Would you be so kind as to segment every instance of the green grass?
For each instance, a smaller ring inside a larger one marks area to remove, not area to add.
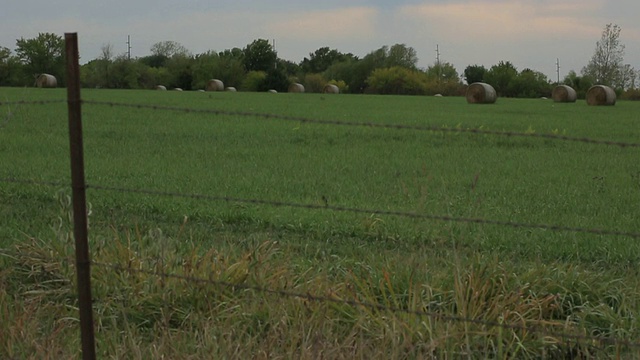
[[[640,149],[535,138],[468,133],[328,125],[230,113],[249,112],[327,120],[562,135],[634,143],[640,142],[637,103],[620,102],[614,107],[589,107],[583,102],[564,105],[542,100],[501,99],[493,106],[470,106],[461,98],[224,93],[83,90],[83,99],[224,111],[224,115],[85,104],[83,109],[86,179],[90,185],[366,209],[631,232],[640,233]],[[529,326],[541,326],[548,331],[632,339],[640,336],[634,315],[640,310],[636,264],[640,258],[640,244],[637,238],[408,218],[404,217],[104,191],[89,188],[90,238],[95,261],[173,273],[376,303],[385,306]],[[159,279],[98,266],[93,268],[99,348],[104,356],[127,357],[150,353],[179,357],[195,347],[194,357],[216,354],[225,357],[263,356],[316,358],[321,354],[331,358],[451,356],[492,352],[497,357],[563,356],[575,352],[597,357],[616,353],[638,354],[638,349],[626,349],[506,329],[298,299]],[[4,256],[0,310],[23,327],[0,332],[0,354],[10,357],[47,351],[47,340],[66,338],[55,345],[62,354],[77,354],[76,322],[55,320],[75,317],[68,215],[68,188],[0,183],[0,244],[12,257]],[[0,177],[69,183],[69,154],[65,103],[0,106]],[[0,101],[65,99],[65,90],[2,89]],[[66,293],[51,291],[51,279],[66,284]],[[37,309],[31,320],[10,308]],[[18,329],[31,333],[25,340],[11,334]],[[37,254],[62,257],[55,261],[41,261]]]

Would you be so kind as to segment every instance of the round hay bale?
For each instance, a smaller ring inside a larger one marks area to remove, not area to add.
[[[157,90],[165,91],[167,90],[165,86],[161,85],[158,85],[154,88]]]
[[[595,85],[588,89],[586,96],[586,100],[588,105],[601,106],[611,106],[615,105],[616,101],[616,94],[614,90],[610,87],[603,85]]]
[[[554,102],[565,103],[571,103],[576,102],[577,98],[577,94],[575,90],[571,87],[566,85],[558,85],[553,89],[552,94],[552,98]]]
[[[231,92],[235,92],[237,91],[235,87],[227,87],[226,86],[225,91]]]
[[[268,93],[275,93],[273,94],[277,93],[277,90],[273,89],[268,90]]]
[[[438,94],[433,95],[436,97],[443,97],[443,95],[438,93]]]
[[[492,104],[496,102],[497,98],[497,94],[494,88],[490,84],[479,82],[470,84],[468,88],[466,94],[466,98],[468,103],[473,104]]]
[[[293,83],[289,86],[288,91],[290,93],[304,93],[305,91],[305,86],[299,83]]]
[[[206,87],[206,91],[222,91],[225,89],[224,85],[222,81],[217,79],[212,79],[208,81]]]
[[[183,91],[183,89],[178,87],[177,87],[172,90],[176,91]]]
[[[39,88],[53,88],[57,87],[57,80],[55,76],[48,74],[44,73],[39,75],[36,79],[36,86]]]
[[[323,93],[328,94],[339,94],[340,92],[338,86],[337,86],[333,84],[328,84],[324,86]]]

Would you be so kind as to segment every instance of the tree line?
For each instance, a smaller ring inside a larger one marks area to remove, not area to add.
[[[297,63],[279,58],[269,40],[257,39],[244,47],[194,54],[176,41],[163,41],[153,45],[148,56],[131,59],[125,54],[116,55],[111,44],[103,45],[98,57],[81,66],[81,84],[85,87],[123,89],[150,89],[160,84],[170,88],[181,88],[185,90],[203,89],[211,78],[221,79],[226,86],[232,86],[242,91],[264,91],[268,90],[287,91],[290,84],[295,82],[303,84],[308,92],[321,92],[327,83],[335,84],[345,93],[412,95],[464,95],[466,83],[483,82],[491,84],[502,97],[548,97],[556,84],[541,72],[526,68],[520,71],[510,61],[502,61],[488,68],[483,65],[468,65],[461,75],[449,62],[437,62],[424,69],[417,68],[418,59],[415,49],[404,44],[384,46],[361,57],[326,47],[319,48]],[[15,51],[0,45],[0,86],[32,86],[36,75],[46,73],[56,76],[64,87],[64,40],[56,34],[40,33],[35,39],[17,39]],[[573,87],[583,97],[588,88],[596,83],[614,87],[619,92],[640,97],[636,88],[639,73],[628,64],[624,64],[624,46],[620,41],[620,26],[607,24],[596,46],[593,57],[579,75],[573,70],[561,82]]]

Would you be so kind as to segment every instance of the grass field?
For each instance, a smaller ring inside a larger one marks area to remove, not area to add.
[[[220,357],[289,358],[410,358],[437,357],[546,358],[627,356],[640,359],[639,329],[640,295],[637,266],[640,255],[640,239],[635,237],[386,215],[393,212],[640,233],[640,148],[541,138],[455,132],[466,129],[555,135],[633,143],[640,143],[639,103],[620,102],[613,107],[588,107],[585,103],[557,104],[547,100],[500,99],[496,105],[469,106],[463,98],[84,90],[84,100],[220,111],[224,114],[158,110],[86,103],[83,107],[85,157],[91,245],[98,352],[105,357],[143,358],[148,354],[178,358]],[[0,357],[78,356],[79,349],[69,213],[69,187],[21,184],[0,181],[0,265],[0,314],[14,326],[0,330]],[[66,183],[70,180],[66,103],[0,105],[0,177]],[[347,122],[436,127],[442,131],[334,125],[240,114],[245,112]],[[0,89],[0,101],[65,99],[65,90]],[[233,283],[237,288],[215,286],[115,269],[106,264],[152,272],[162,272]],[[374,304],[396,311],[268,293],[244,285]],[[314,209],[241,201],[218,201],[216,197],[312,205]],[[125,188],[210,197],[160,196],[127,192]],[[342,207],[366,210],[361,212],[335,211]]]

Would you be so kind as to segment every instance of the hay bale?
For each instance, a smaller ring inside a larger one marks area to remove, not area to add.
[[[57,80],[55,76],[48,74],[44,73],[39,75],[36,79],[36,86],[39,88],[53,88],[57,87]]]
[[[288,91],[290,93],[304,93],[305,91],[305,86],[299,83],[293,83],[289,86]]]
[[[206,91],[222,91],[225,89],[224,85],[222,81],[217,79],[212,79],[208,81],[206,87]]]
[[[165,91],[167,90],[165,86],[161,85],[158,85],[154,88],[157,90]]]
[[[435,94],[434,97],[443,97],[443,95],[438,93],[439,94]]]
[[[273,94],[277,93],[277,90],[273,89],[268,90],[268,93],[275,93]]]
[[[235,92],[237,91],[235,87],[227,87],[226,86],[225,91],[231,92]]]
[[[586,96],[586,100],[588,105],[601,106],[611,106],[615,105],[616,101],[616,94],[614,90],[610,87],[603,85],[595,85],[590,88],[587,92]]]
[[[558,85],[553,89],[552,94],[552,98],[554,102],[565,103],[571,103],[576,102],[577,98],[577,94],[575,90],[571,87],[566,85]]]
[[[336,85],[332,84],[328,84],[324,86],[323,93],[328,94],[339,94],[339,89]]]
[[[183,91],[183,89],[178,87],[177,87],[172,90],[176,91]]]
[[[473,104],[492,104],[496,102],[497,98],[497,94],[494,88],[490,84],[479,82],[470,84],[468,88],[466,94],[466,98],[468,103]]]

